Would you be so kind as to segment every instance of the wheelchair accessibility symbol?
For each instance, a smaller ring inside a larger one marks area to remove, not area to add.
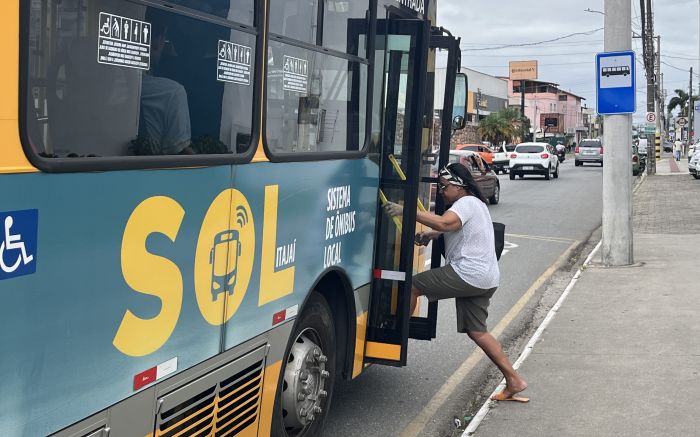
[[[0,280],[35,273],[36,269],[36,259],[38,216],[38,210],[29,210],[0,213],[0,223],[3,229],[0,245]]]

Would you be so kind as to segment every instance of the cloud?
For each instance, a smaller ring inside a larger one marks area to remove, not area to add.
[[[584,97],[588,106],[595,106],[595,53],[604,51],[604,31],[587,36],[575,36],[556,42],[526,47],[517,47],[495,50],[474,50],[509,44],[521,44],[546,40],[577,32],[585,32],[604,26],[604,14],[583,11],[587,9],[604,12],[604,0],[564,0],[554,1],[490,0],[438,0],[438,24],[450,30],[454,35],[462,38],[462,65],[493,75],[507,75],[509,60],[537,59],[539,63],[539,79],[560,84],[562,88]],[[675,88],[687,88],[689,76],[687,70],[692,66],[699,71],[698,0],[665,0],[655,2],[655,33],[661,35],[662,61],[685,71],[680,71],[662,63],[665,86],[670,96]],[[637,110],[634,123],[643,121],[646,110],[646,79],[643,67],[637,63]],[[638,0],[632,0],[632,30],[641,34],[640,5]],[[638,59],[642,61],[642,43],[634,37],[632,44]],[[694,80],[696,87],[699,81],[697,75]]]

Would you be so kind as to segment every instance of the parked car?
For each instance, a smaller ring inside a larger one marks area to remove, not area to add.
[[[700,147],[697,146],[700,145],[700,141],[697,142],[688,146],[688,161],[689,163],[692,157],[695,153],[696,151],[700,150]]]
[[[454,148],[457,150],[466,150],[476,152],[480,154],[482,158],[487,164],[491,165],[493,162],[493,152],[486,145],[480,144],[459,144]]]
[[[515,150],[516,144],[507,144],[509,145],[499,146],[493,155],[493,159],[492,166],[496,174],[500,172],[504,174],[508,172],[509,166],[509,154]]]
[[[603,167],[603,146],[600,139],[583,139],[575,150],[575,166],[582,166],[584,163],[589,162],[598,163]]]
[[[500,200],[500,183],[498,178],[491,166],[484,162],[479,153],[467,150],[450,150],[449,163],[459,162],[463,164],[471,173],[484,196],[488,199],[490,204],[498,204]]]
[[[517,174],[521,179],[526,174],[535,174],[544,175],[547,181],[552,177],[559,178],[559,161],[553,146],[547,143],[542,143],[532,142],[518,144],[513,152],[509,156],[509,176],[512,181]]]
[[[696,179],[700,179],[700,149],[693,154],[693,155],[688,165],[689,171],[690,174]]]
[[[641,170],[640,163],[640,158],[639,154],[638,147],[637,145],[633,145],[632,148],[632,158],[631,156],[632,164],[632,172],[633,176],[637,176],[639,175]]]

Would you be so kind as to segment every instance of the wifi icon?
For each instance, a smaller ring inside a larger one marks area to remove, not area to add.
[[[235,215],[236,219],[236,223],[240,226],[238,227],[242,228],[247,224],[249,220],[248,216],[248,212],[244,206],[240,205],[236,207],[236,213]]]

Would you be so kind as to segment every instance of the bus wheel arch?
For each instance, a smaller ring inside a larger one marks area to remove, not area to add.
[[[343,272],[337,271],[328,271],[319,280],[308,295],[295,322],[283,359],[274,406],[272,422],[272,435],[276,437],[308,437],[320,435],[331,403],[333,390],[336,378],[347,372],[347,361],[352,365],[353,355],[347,353],[348,346],[347,339],[354,338],[354,323],[349,328],[348,321],[354,322],[356,318],[348,319],[348,311],[354,311],[354,300],[347,302],[347,293],[352,300],[353,295],[352,290]],[[350,330],[353,337],[348,337]]]

